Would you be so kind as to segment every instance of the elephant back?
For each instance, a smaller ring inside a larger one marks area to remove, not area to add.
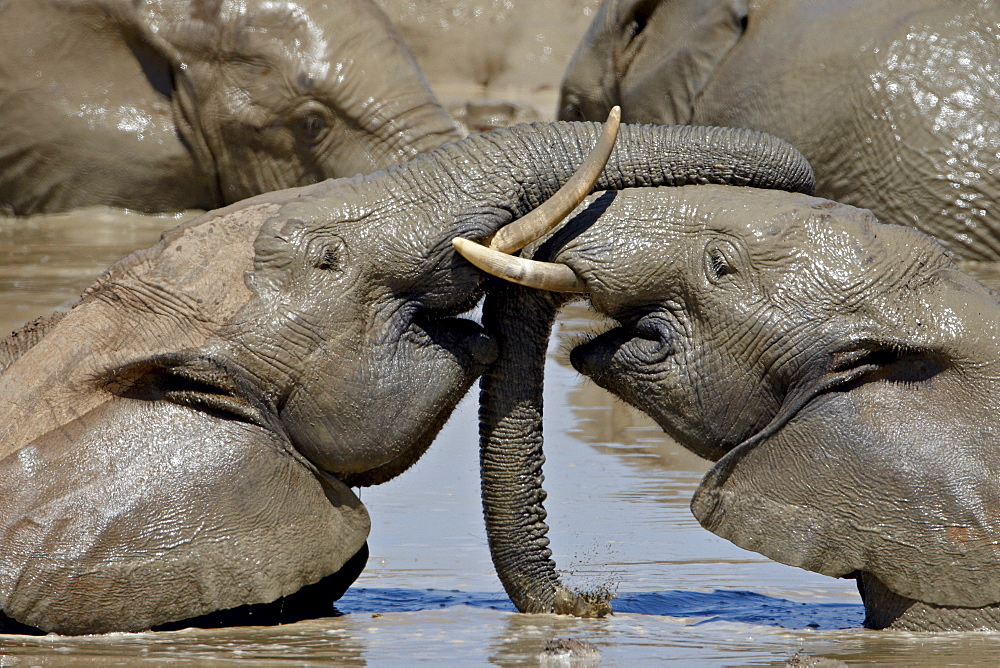
[[[987,261],[1000,260],[1000,174],[994,169],[1000,129],[996,121],[1000,100],[1000,79],[990,65],[1000,60],[996,4],[969,1],[948,3],[925,0],[904,3],[865,0],[812,2],[798,0],[768,3],[750,13],[745,33],[717,69],[697,99],[690,123],[746,127],[773,134],[791,143],[803,153],[816,170],[816,195],[872,210],[882,222],[913,226],[937,238],[961,259]]]

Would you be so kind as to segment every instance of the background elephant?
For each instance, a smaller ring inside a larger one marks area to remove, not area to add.
[[[63,634],[140,629],[244,605],[265,603],[348,568],[330,587],[339,593],[356,577],[370,520],[350,487],[379,484],[401,473],[422,455],[462,395],[497,354],[493,339],[479,324],[453,316],[474,306],[481,294],[482,274],[453,253],[452,237],[485,238],[549,198],[593,145],[600,126],[587,123],[523,126],[467,139],[385,172],[257,196],[168,231],[158,245],[132,254],[110,268],[66,315],[25,327],[0,346],[0,546],[0,610],[20,623]],[[786,144],[748,131],[642,127],[624,129],[598,188],[715,180],[768,184],[787,163],[800,180],[809,178],[808,165]]]
[[[857,578],[866,610],[866,626],[912,630],[1000,629],[998,502],[996,397],[1000,374],[1000,306],[997,295],[961,273],[935,241],[912,229],[878,223],[870,212],[804,195],[713,186],[607,192],[544,244],[536,255],[563,262],[597,310],[616,321],[607,332],[590,336],[570,352],[574,368],[649,415],[681,444],[716,463],[696,493],[691,507],[702,525],[719,535],[778,561],[836,577]],[[534,364],[559,298],[517,287],[490,297],[517,300],[531,325],[509,332],[507,372],[520,384],[533,381],[527,370]],[[502,447],[508,436],[487,422],[487,447]],[[503,402],[502,387],[484,395],[484,415]],[[540,448],[538,429],[529,435]]]
[[[1000,43],[995,32],[1000,13],[996,1],[964,0],[958,2],[870,0],[608,0],[600,10],[565,74],[558,116],[564,120],[602,119],[611,105],[621,105],[624,122],[679,123],[747,127],[776,134],[801,150],[816,170],[817,195],[872,210],[882,222],[910,225],[935,236],[960,259],[995,262],[1000,258],[1000,124],[1000,79],[993,64],[1000,60]]]
[[[21,215],[99,204],[152,212],[215,208],[260,193],[379,169],[414,157],[459,137],[455,126],[431,93],[408,49],[383,14],[370,0],[292,0],[277,2],[221,0],[5,0],[0,3],[0,169],[0,210]]]

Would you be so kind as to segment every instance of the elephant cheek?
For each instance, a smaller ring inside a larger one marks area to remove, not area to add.
[[[443,337],[444,346],[422,334],[406,337],[389,346],[374,347],[374,353],[359,359],[341,357],[321,370],[311,369],[289,396],[281,411],[281,417],[296,448],[318,467],[335,475],[344,474],[355,477],[378,468],[404,466],[415,461],[430,444],[458,402],[496,354],[495,345],[485,335],[477,334],[471,337]]]

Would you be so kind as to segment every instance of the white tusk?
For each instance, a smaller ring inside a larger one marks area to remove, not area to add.
[[[464,238],[457,237],[451,240],[456,251],[474,265],[489,274],[523,286],[555,292],[569,292],[584,293],[588,292],[585,283],[567,266],[562,264],[541,262],[505,254]]]
[[[617,137],[620,124],[620,107],[616,106],[611,109],[606,123],[592,151],[572,176],[554,195],[528,214],[498,231],[491,241],[489,247],[504,253],[512,253],[540,238],[556,226],[589,195],[609,159]]]

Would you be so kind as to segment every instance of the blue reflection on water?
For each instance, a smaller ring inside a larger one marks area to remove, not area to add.
[[[613,601],[615,612],[690,618],[701,618],[694,625],[721,621],[780,627],[787,629],[805,629],[830,630],[860,627],[864,617],[863,605],[851,603],[803,603],[746,591],[727,591],[701,592],[676,590],[672,591],[623,593]],[[510,612],[517,611],[504,593],[428,589],[378,588],[358,588],[349,590],[335,605],[341,613],[367,613],[412,612],[463,606]]]
[[[516,609],[504,593],[480,592],[467,592],[454,590],[386,588],[352,588],[335,604],[338,611],[342,613],[367,613],[414,612],[445,608],[461,605],[503,611],[516,612]]]
[[[704,617],[697,624],[719,621],[739,622],[751,624],[773,626],[789,629],[810,628],[824,630],[860,627],[864,617],[864,605],[852,603],[803,603],[746,591],[716,591],[710,592],[674,591],[628,593],[620,595],[612,604],[616,612],[684,617]]]

